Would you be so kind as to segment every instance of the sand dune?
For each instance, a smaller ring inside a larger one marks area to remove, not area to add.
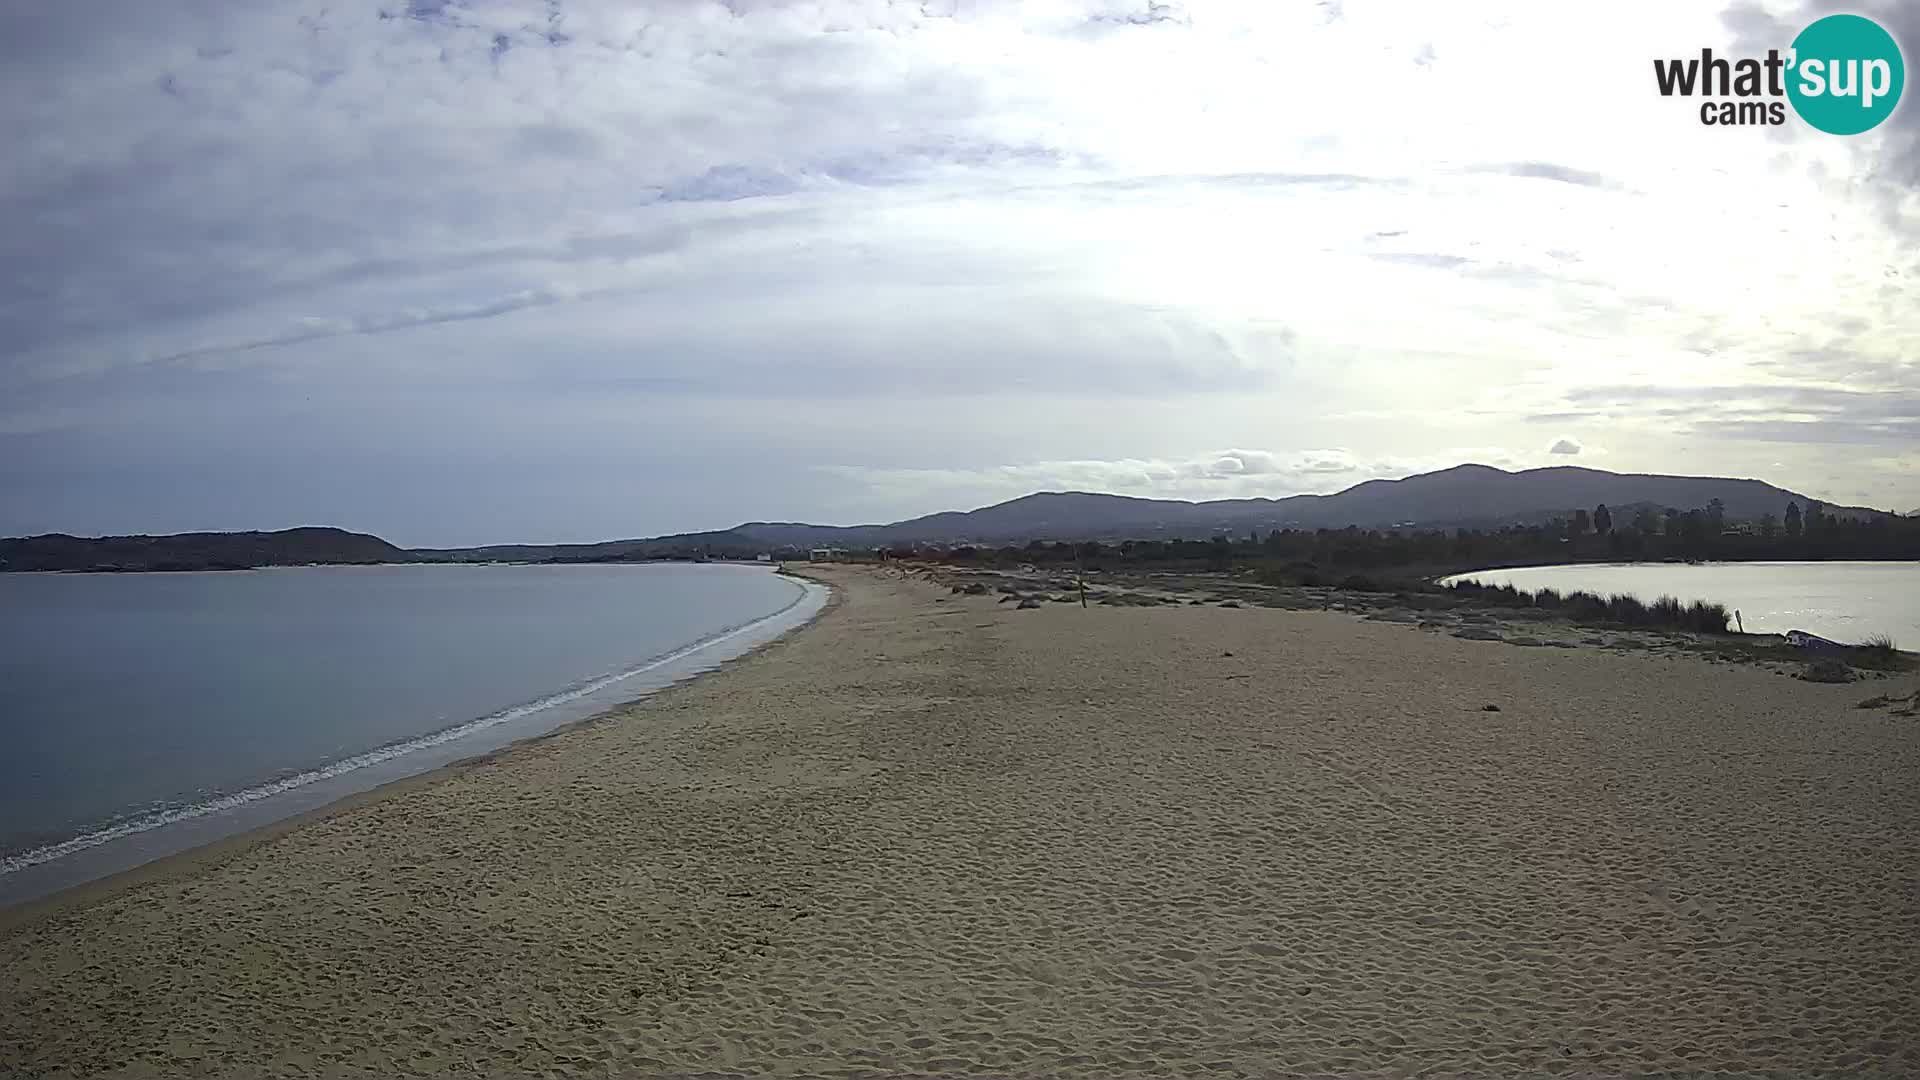
[[[1676,658],[1512,647],[1331,614],[1213,607],[1019,609],[868,571],[840,570],[840,606],[786,642],[592,725],[388,792],[290,831],[80,896],[0,930],[0,1071],[7,1075],[420,1075],[458,1070],[559,1075],[1347,1075],[1920,1074],[1920,722],[1852,706],[1873,691]]]

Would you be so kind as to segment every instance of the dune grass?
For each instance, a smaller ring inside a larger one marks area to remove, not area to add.
[[[1871,635],[1858,644],[1857,648],[1872,652],[1884,654],[1891,656],[1898,654],[1899,650],[1893,638],[1889,634],[1880,633]]]
[[[1456,594],[1498,606],[1547,610],[1561,614],[1577,622],[1659,629],[1676,629],[1710,633],[1725,633],[1731,616],[1725,605],[1696,601],[1689,604],[1670,596],[1663,596],[1648,604],[1623,593],[1604,597],[1585,591],[1560,592],[1549,587],[1533,592],[1516,589],[1510,584],[1491,586],[1461,580],[1447,587]]]

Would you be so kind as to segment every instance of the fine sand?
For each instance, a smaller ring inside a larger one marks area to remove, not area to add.
[[[838,606],[784,642],[591,724],[393,789],[307,821],[0,919],[0,1075],[796,1075],[1349,1076],[1920,1075],[1920,721],[1856,703],[1907,682],[1831,687],[1682,657],[1521,648],[1333,614],[1252,608],[1043,606],[1031,611],[877,570],[832,571]]]

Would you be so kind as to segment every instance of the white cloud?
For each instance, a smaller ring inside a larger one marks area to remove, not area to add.
[[[1718,4],[1631,3],[1600,22],[1554,4],[1381,2],[1340,7],[1262,2],[692,2],[635,6],[520,0],[162,5],[124,2],[0,15],[0,220],[0,455],[18,475],[116,506],[112,465],[201,455],[210,430],[195,414],[325,408],[311,423],[431,472],[461,435],[367,405],[398,400],[479,431],[538,423],[546,467],[671,453],[666,418],[701,413],[713,437],[786,476],[844,485],[811,490],[817,506],[922,509],[936,481],[959,493],[1077,485],[1150,492],[1321,490],[1485,446],[1607,442],[1613,467],[1753,473],[1782,460],[1781,483],[1846,499],[1920,502],[1905,456],[1920,421],[1920,253],[1897,210],[1913,126],[1852,143],[1704,130],[1652,89],[1643,58],[1735,44]],[[682,479],[660,472],[658,507],[691,490],[746,488],[742,475]],[[373,527],[416,502],[398,488],[366,494]],[[16,501],[0,531],[63,525]],[[1353,446],[1345,452],[1200,451],[1218,445]],[[84,478],[57,471],[81,456],[100,465]],[[743,495],[737,517],[767,516]]]
[[[1549,453],[1557,455],[1578,456],[1582,451],[1582,445],[1574,439],[1563,437],[1556,440],[1549,448]]]

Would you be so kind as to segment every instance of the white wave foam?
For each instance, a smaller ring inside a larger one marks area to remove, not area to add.
[[[116,823],[64,841],[0,857],[0,877],[49,862],[116,840],[232,809],[458,739],[580,698],[749,632],[788,613],[812,593],[807,584],[786,577],[802,586],[798,597],[779,610],[749,622],[735,626],[626,670],[597,678],[564,691],[448,728],[388,745],[297,774],[189,805],[158,811]]]

